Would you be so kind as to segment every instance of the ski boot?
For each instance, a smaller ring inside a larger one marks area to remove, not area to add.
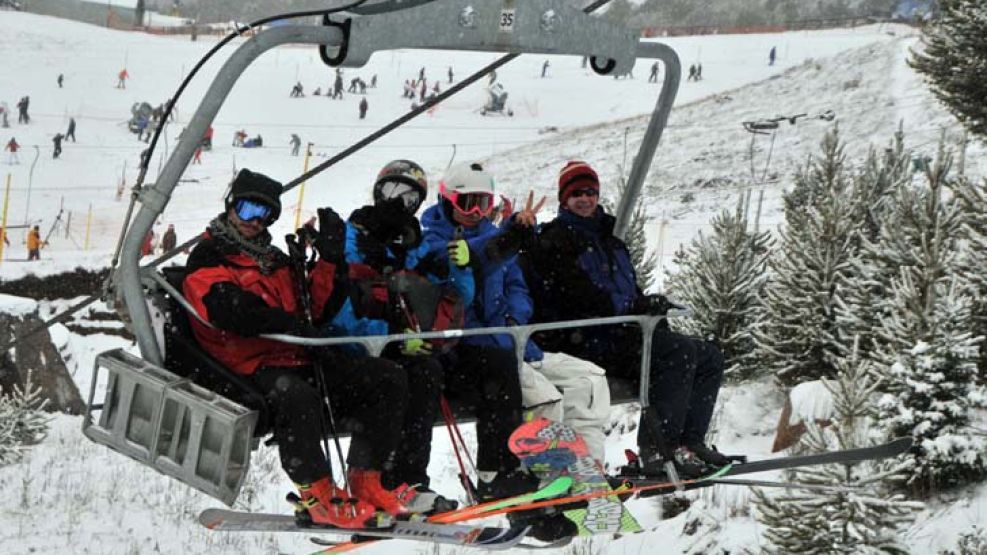
[[[700,442],[686,445],[686,448],[692,452],[698,458],[707,464],[713,467],[719,468],[731,463],[733,459],[719,452],[715,446],[710,447]]]
[[[345,490],[338,488],[332,481],[331,475],[310,484],[297,484],[299,495],[289,494],[288,501],[295,505],[296,517],[302,526],[323,526],[352,529],[369,528],[385,528],[394,524],[391,516],[377,511],[373,505],[347,494]]]
[[[381,482],[381,471],[361,469],[350,467],[348,475],[349,483],[353,496],[365,501],[384,511],[388,514],[399,519],[408,519],[415,513],[425,512],[418,509],[432,509],[431,505],[426,506],[426,499],[416,489],[404,484],[392,490],[386,489]]]
[[[455,510],[459,505],[457,501],[449,499],[434,491],[428,487],[420,484],[411,485],[403,484],[393,490],[398,497],[404,501],[408,509],[413,513],[427,515],[438,514]]]
[[[554,543],[567,538],[571,538],[578,535],[579,531],[577,525],[571,520],[565,517],[561,511],[548,514],[536,510],[508,513],[508,520],[512,526],[531,526],[527,535],[540,541]]]
[[[499,472],[491,481],[478,480],[476,489],[478,501],[484,502],[511,497],[537,490],[539,486],[539,478],[518,468],[508,472]]]

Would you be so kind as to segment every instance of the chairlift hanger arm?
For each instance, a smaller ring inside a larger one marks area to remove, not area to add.
[[[362,67],[375,52],[398,49],[467,50],[492,52],[587,55],[595,57],[594,69],[603,74],[623,74],[632,68],[636,58],[638,36],[634,31],[591,16],[573,6],[566,0],[433,0],[416,5],[416,10],[404,9],[380,13],[371,17],[357,17],[352,20],[345,56],[339,63],[345,67]]]

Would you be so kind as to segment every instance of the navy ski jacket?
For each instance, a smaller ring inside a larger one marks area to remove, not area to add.
[[[476,292],[472,303],[468,304],[466,310],[466,328],[493,327],[508,326],[508,316],[519,324],[528,324],[533,314],[534,306],[516,256],[493,260],[487,256],[487,244],[503,232],[487,219],[483,219],[476,227],[462,227],[462,239],[467,242],[470,252],[470,265],[473,269]],[[424,212],[421,219],[424,237],[423,244],[427,245],[430,253],[438,259],[448,260],[447,243],[455,238],[459,226],[448,218],[440,203],[432,206]],[[513,337],[504,335],[464,337],[462,341],[468,344],[498,347],[514,351]],[[524,359],[529,362],[541,360],[544,354],[533,341],[529,341],[525,347]]]

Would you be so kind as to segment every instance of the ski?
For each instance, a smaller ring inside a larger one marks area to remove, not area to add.
[[[896,439],[884,444],[867,447],[788,457],[782,457],[751,462],[730,464],[722,467],[712,474],[696,479],[688,479],[677,482],[668,481],[617,489],[616,493],[620,496],[636,494],[643,497],[642,493],[671,491],[680,486],[690,489],[707,486],[706,481],[724,477],[758,472],[827,464],[838,464],[892,457],[906,452],[912,446],[912,437]],[[493,516],[510,512],[521,511],[578,503],[613,494],[613,492],[593,492],[588,494],[573,495],[508,507],[483,513],[480,517]],[[636,476],[618,476],[633,483]],[[639,480],[655,480],[655,477],[637,476]]]
[[[199,516],[199,523],[212,530],[227,531],[299,532],[366,536],[376,538],[403,539],[474,547],[491,550],[509,549],[521,541],[530,527],[520,527],[504,528],[420,522],[398,521],[392,527],[377,529],[366,529],[340,528],[300,525],[293,515],[248,512],[214,508],[203,511]]]
[[[573,482],[571,477],[566,476],[557,478],[545,486],[535,491],[512,497],[466,507],[443,513],[433,515],[426,520],[430,523],[441,524],[450,524],[483,517],[486,512],[503,510],[515,505],[534,502],[564,495],[570,490]],[[354,550],[370,542],[364,541],[351,541],[330,546],[323,550],[316,552],[317,554],[340,553]]]
[[[481,517],[486,512],[501,510],[505,508],[562,496],[569,492],[573,484],[573,479],[569,476],[559,476],[546,485],[535,491],[508,498],[492,501],[462,508],[430,517],[428,522],[443,523],[454,523]]]

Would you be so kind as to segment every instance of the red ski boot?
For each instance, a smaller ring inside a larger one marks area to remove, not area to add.
[[[413,511],[409,508],[413,503],[417,491],[403,484],[394,490],[387,490],[381,483],[381,471],[360,469],[351,467],[348,474],[349,482],[353,496],[382,510],[394,517],[405,518],[411,515]]]
[[[355,496],[349,496],[346,491],[337,487],[332,481],[331,476],[327,476],[311,484],[305,485],[297,485],[301,497],[296,507],[296,516],[311,521],[313,525],[329,526],[343,528],[379,528],[391,526],[394,520],[388,515],[377,511],[373,505]]]

